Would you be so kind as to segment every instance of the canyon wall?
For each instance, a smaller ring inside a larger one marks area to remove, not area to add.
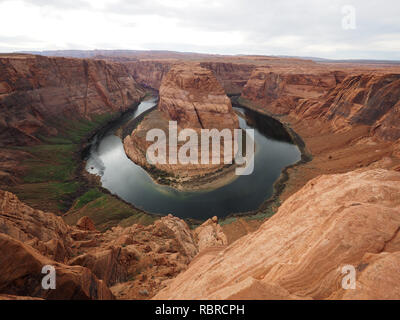
[[[250,77],[252,72],[256,66],[251,64],[241,63],[243,64],[238,63],[222,62],[211,61],[209,62],[201,62],[200,65],[202,67],[208,69],[212,71],[219,82],[223,87],[227,94],[233,94],[237,95],[241,93],[245,85]]]
[[[400,138],[399,98],[400,94],[400,74],[393,73],[388,70],[383,70],[373,73],[365,71],[361,73],[353,70],[344,71],[310,70],[304,73],[283,71],[272,71],[267,68],[258,68],[253,72],[242,93],[241,98],[251,103],[257,108],[275,115],[288,115],[300,119],[318,119],[325,122],[335,131],[352,128],[357,125],[365,125],[371,127],[371,133],[385,140],[394,141]]]
[[[281,202],[303,187],[306,182],[320,175],[327,174],[342,173],[369,166],[399,171],[400,165],[399,136],[399,70],[397,66],[376,67],[372,68],[353,65],[320,65],[306,68],[302,66],[263,68],[256,69],[238,101],[251,109],[277,117],[300,136],[305,153],[309,161],[301,164],[301,170],[294,168],[287,168],[288,179],[285,183],[285,188],[280,196]],[[318,79],[325,74],[327,79]]]
[[[400,119],[399,115],[400,101],[400,74],[392,74],[388,73],[383,75],[363,75],[351,76],[345,79],[335,90],[325,97],[324,105],[331,104],[323,117],[338,127],[345,125],[354,125],[359,124],[371,126],[374,133],[379,137],[384,139],[393,141],[400,138]]]
[[[145,87],[154,89],[155,90],[159,90],[161,83],[162,79],[171,67],[177,61],[171,60],[159,60],[161,61],[153,60],[138,60],[140,61],[128,62],[124,63],[131,76],[140,84]]]
[[[251,75],[252,70],[257,66],[249,63],[238,63],[215,61],[202,61],[198,62],[200,66],[213,72],[218,81],[222,86],[227,94],[240,94]],[[144,86],[155,90],[159,90],[163,76],[166,75],[170,68],[183,62],[172,59],[163,59],[157,60],[143,59],[143,60],[123,62],[131,74],[138,83]]]
[[[86,60],[67,58],[53,58],[38,56],[13,54],[0,56],[0,146],[11,145],[23,145],[38,141],[39,136],[53,135],[57,134],[59,126],[67,120],[81,117],[88,119],[94,115],[123,111],[139,101],[144,92],[122,64],[110,63],[100,60]]]
[[[339,73],[331,72],[325,69],[319,69],[315,70],[311,67],[306,70],[270,68],[268,67],[261,67],[254,70],[251,75],[243,90],[241,97],[254,103],[260,106],[271,113],[276,114],[288,114],[294,109],[301,99],[316,99],[320,97],[330,89],[334,88],[344,76]]]
[[[226,248],[204,250],[193,260],[188,269],[171,282],[168,286],[155,296],[155,299],[350,299],[400,299],[400,172],[376,169],[374,170],[360,170],[338,175],[321,176],[308,182],[304,187],[284,202],[276,214],[267,221],[256,231],[239,239]],[[341,268],[346,265],[352,265],[356,269],[356,290],[343,290],[341,283],[344,275]]]
[[[400,95],[400,74],[394,74],[386,72],[379,74],[368,74],[350,75],[333,89],[323,96],[318,101],[308,100],[303,100],[292,111],[294,116],[304,119],[319,119],[328,123],[334,131],[347,130],[358,125],[364,125],[370,127],[371,135],[387,141],[395,141],[400,138],[400,120],[399,113],[400,103],[399,99]]]

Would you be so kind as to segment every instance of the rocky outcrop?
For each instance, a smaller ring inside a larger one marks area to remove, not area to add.
[[[125,110],[140,100],[144,93],[123,65],[116,63],[110,63],[100,60],[86,60],[13,54],[0,56],[0,146],[33,143],[42,135],[55,135],[64,124],[66,119],[84,118],[89,119],[94,115],[117,112]]]
[[[0,245],[2,252],[0,256],[0,295],[5,295],[51,299],[110,299],[115,296],[120,299],[146,299],[152,296],[165,286],[164,282],[169,280],[185,270],[190,262],[198,253],[200,249],[223,244],[224,235],[214,220],[208,228],[204,225],[192,232],[184,221],[171,215],[162,218],[147,227],[136,224],[127,228],[115,227],[102,234],[93,228],[93,222],[85,216],[74,226],[66,225],[61,218],[49,213],[33,209],[19,201],[12,193],[0,191]],[[45,264],[56,267],[57,283],[57,290],[41,290],[41,279],[45,276],[40,272]]]
[[[168,287],[155,296],[155,299],[289,299],[293,298],[310,299],[337,299],[341,298],[364,299],[400,299],[400,270],[399,266],[400,238],[400,173],[378,169],[365,171],[356,171],[343,174],[322,176],[310,181],[300,190],[283,203],[276,214],[261,226],[259,230],[239,239],[225,249],[204,250],[191,264],[189,268],[170,283]],[[355,266],[357,282],[355,291],[342,289],[342,268],[345,264]]]
[[[194,230],[194,235],[200,252],[207,248],[218,246],[225,246],[229,243],[227,237],[223,231],[221,226],[218,223],[218,219],[215,215],[212,219],[209,219],[201,225]]]
[[[94,223],[89,217],[85,216],[81,218],[80,218],[76,224],[76,226],[80,229],[88,231],[96,231],[96,229]]]
[[[17,197],[12,193],[0,190],[0,232],[20,241],[28,244],[44,255],[54,260],[61,262],[66,262],[72,254],[71,248],[73,241],[71,237],[71,228],[65,224],[62,218],[49,213],[44,212],[40,210],[36,210],[19,201]]]
[[[0,257],[0,292],[11,295],[22,296],[29,296],[48,299],[78,300],[91,299],[113,299],[114,297],[103,281],[98,279],[89,269],[78,266],[69,266],[54,261],[42,255],[31,247],[0,232],[0,246],[2,249]],[[42,279],[46,275],[42,273],[43,266],[51,266],[55,268],[56,274],[56,289],[43,289],[42,284]]]
[[[68,265],[78,265],[88,268],[100,279],[104,280],[118,299],[146,299],[152,296],[163,287],[163,282],[174,277],[185,269],[189,263],[198,252],[197,245],[186,223],[181,219],[171,216],[167,216],[160,219],[150,226],[134,225],[126,228],[120,227],[115,227],[102,234],[90,232],[82,234],[76,244],[78,254],[68,261]],[[144,296],[142,292],[148,292]]]

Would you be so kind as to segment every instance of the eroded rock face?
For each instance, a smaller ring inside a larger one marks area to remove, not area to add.
[[[77,243],[74,238],[77,231],[65,224],[63,220],[53,214],[33,209],[19,201],[16,196],[8,192],[0,191],[0,245],[1,249],[0,260],[0,292],[8,295],[27,296],[49,299],[114,299],[113,295],[104,282],[96,277],[89,269],[78,266],[68,266],[67,262],[77,251]],[[56,272],[56,282],[57,290],[43,290],[41,283],[44,276],[41,272],[45,265],[55,266]]]
[[[138,61],[125,63],[126,66],[129,72],[138,83],[146,87],[151,88],[155,90],[159,90],[163,78],[171,67],[177,61],[169,60],[140,60]]]
[[[27,243],[41,253],[50,258],[60,262],[64,262],[69,259],[72,253],[70,248],[73,242],[71,236],[71,228],[65,224],[62,218],[58,217],[53,214],[47,213],[40,210],[36,210],[26,205],[18,200],[17,196],[9,192],[0,190],[0,232],[22,242]]]
[[[345,79],[342,84],[337,87],[329,96],[336,96],[328,111],[326,117],[330,120],[339,117],[343,117],[349,120],[350,123],[359,123],[368,125],[372,125],[395,106],[399,102],[400,90],[400,74],[387,74],[383,75],[365,75],[351,76]]]
[[[376,74],[362,74],[349,76],[332,90],[317,101],[313,100],[304,100],[299,103],[293,113],[296,117],[304,119],[318,119],[326,122],[332,127],[334,131],[348,130],[358,125],[370,126],[371,135],[387,141],[395,141],[400,138],[400,119],[399,115],[400,105],[399,101],[400,93],[400,74],[386,73]]]
[[[226,95],[223,89],[211,71],[203,68],[197,65],[178,65],[171,68],[167,74],[163,79],[160,89],[160,98],[158,108],[167,115],[169,119],[177,121],[179,126],[184,127],[210,129],[215,128],[220,130],[225,128],[230,129],[238,128],[238,121],[237,117],[233,111],[230,100]]]
[[[89,217],[85,216],[81,218],[80,218],[76,224],[77,227],[83,230],[90,231],[96,231],[96,229],[94,223]]]
[[[313,70],[309,73],[300,73],[295,70],[290,71],[269,69],[264,67],[254,70],[242,93],[241,97],[271,114],[288,115],[299,119],[318,120],[326,122],[334,131],[347,130],[358,125],[371,126],[371,133],[385,140],[394,141],[400,138],[399,112],[400,108],[399,100],[400,94],[400,75],[384,71],[373,73],[357,73],[351,72],[347,77],[344,71]]]
[[[273,114],[289,114],[296,106],[300,99],[315,99],[321,96],[330,89],[335,87],[341,77],[332,72],[325,70],[315,70],[311,69],[306,71],[296,70],[285,70],[273,69],[266,67],[261,67],[254,70],[250,78],[244,88],[241,97],[257,104]]]
[[[31,247],[4,234],[0,233],[0,246],[2,250],[0,257],[0,267],[1,271],[0,280],[0,292],[13,295],[30,296],[49,299],[73,299],[77,300],[92,299],[113,299],[114,297],[103,281],[98,279],[89,269],[78,266],[69,266],[54,261],[45,257]],[[50,265],[54,267],[56,271],[56,290],[44,290],[41,283],[43,278],[42,269],[45,265]]]
[[[400,93],[400,74],[385,74],[383,75],[365,75],[351,76],[347,78],[331,93],[327,96],[325,105],[331,102],[327,111],[324,117],[331,122],[337,127],[360,124],[371,126],[376,134],[380,137],[386,140],[396,140],[400,138],[400,124],[399,111],[400,105],[399,101]]]
[[[399,101],[381,118],[376,123],[372,130],[377,136],[389,141],[395,141],[400,139],[400,101]]]
[[[194,230],[194,235],[200,252],[207,248],[218,246],[225,246],[229,243],[227,237],[218,223],[218,219],[216,216],[211,219],[209,219],[201,225]]]
[[[200,65],[202,67],[211,70],[214,74],[217,79],[221,84],[227,94],[240,94],[247,82],[256,66],[250,64],[242,63],[244,64],[225,62],[217,62],[211,61],[209,62],[201,62]]]
[[[93,115],[123,111],[139,101],[144,92],[128,72],[123,65],[99,60],[87,60],[26,55],[1,55],[0,63],[0,146],[31,143],[37,141],[38,135],[56,135],[58,127],[67,119],[73,119],[80,117],[89,119]]]
[[[285,201],[276,214],[261,226],[259,230],[241,238],[225,249],[203,251],[192,263],[189,268],[170,283],[168,287],[155,296],[155,299],[243,299],[295,298],[308,299],[365,298],[400,299],[399,265],[400,239],[400,173],[378,169],[366,171],[355,171],[344,174],[321,176],[308,182],[303,188]],[[343,290],[341,284],[342,278],[341,267],[351,264],[356,268],[358,282],[355,290]]]
[[[0,294],[23,297],[28,296],[49,299],[110,299],[115,296],[120,299],[146,299],[152,296],[165,286],[164,282],[169,280],[185,270],[192,259],[204,248],[221,244],[224,235],[214,221],[211,228],[200,227],[193,233],[184,221],[171,215],[161,218],[151,225],[145,227],[137,224],[127,228],[115,227],[102,234],[93,228],[93,222],[85,216],[76,226],[66,225],[62,219],[53,214],[33,209],[19,201],[12,193],[0,191],[0,246],[2,250],[0,257]],[[42,268],[45,264],[56,267],[58,289],[53,292],[41,290]]]

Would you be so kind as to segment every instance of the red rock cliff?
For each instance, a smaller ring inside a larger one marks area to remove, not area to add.
[[[37,135],[57,134],[57,125],[53,123],[55,119],[60,119],[80,117],[89,118],[93,115],[120,111],[125,110],[133,104],[138,102],[143,94],[142,90],[123,65],[116,63],[109,63],[99,60],[86,60],[67,58],[60,58],[26,55],[0,55],[0,140],[2,145],[13,144],[25,144],[36,140]]]
[[[334,88],[339,80],[335,73],[325,70],[313,70],[312,68],[305,70],[296,70],[276,69],[265,67],[254,69],[250,78],[244,88],[241,97],[255,103],[271,113],[276,114],[288,114],[293,110],[301,99],[315,99],[320,97],[330,89]]]
[[[240,94],[251,75],[252,71],[255,69],[255,65],[243,63],[244,64],[225,62],[201,62],[200,65],[202,67],[211,70],[215,75],[215,76],[224,88],[227,94]]]
[[[171,67],[176,62],[172,60],[159,60],[161,61],[153,60],[141,60],[137,61],[131,62],[126,62],[125,65],[132,76],[138,83],[146,87],[151,88],[155,90],[159,90],[161,83],[162,79]]]
[[[337,130],[345,128],[350,128],[357,125],[365,125],[371,127],[371,133],[385,140],[394,141],[400,138],[400,119],[399,115],[400,103],[400,74],[385,73],[383,74],[364,74],[348,76],[345,80],[317,101],[308,100],[304,100],[292,111],[297,117],[306,118],[319,118],[328,122]]]

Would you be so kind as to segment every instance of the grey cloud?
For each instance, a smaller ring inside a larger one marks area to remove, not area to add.
[[[124,26],[135,28],[135,17],[150,15],[174,19],[181,28],[211,32],[221,32],[228,33],[239,32],[244,39],[244,46],[198,46],[195,39],[191,39],[192,45],[177,42],[166,45],[161,39],[149,39],[150,43],[137,45],[151,49],[162,49],[192,51],[203,51],[219,53],[247,53],[292,55],[298,53],[334,58],[354,57],[400,59],[400,54],[389,47],[384,50],[377,48],[369,48],[370,44],[377,43],[384,37],[390,41],[395,42],[400,33],[400,3],[396,0],[375,0],[371,1],[353,0],[297,0],[287,1],[265,0],[236,0],[226,1],[224,6],[212,6],[212,1],[200,6],[195,4],[186,6],[167,6],[162,0],[123,0],[107,5],[104,9],[92,8],[88,2],[81,0],[75,1],[61,0],[23,0],[39,6],[51,6],[62,13],[62,9],[89,10],[103,13],[106,17],[115,16],[124,16],[132,19],[132,25],[121,22]],[[342,30],[341,21],[343,17],[341,10],[344,5],[353,5],[356,10],[357,28],[353,30]],[[315,48],[321,45],[332,50],[322,50],[308,53],[307,48]],[[105,39],[104,43],[109,43],[109,48],[114,48],[113,39]],[[279,42],[278,39],[299,39],[295,42],[285,41]],[[158,28],[162,29],[163,25],[160,19]]]
[[[79,9],[90,8],[91,6],[86,1],[78,0],[22,0],[26,3],[30,3],[29,4],[41,7],[50,7],[58,9]]]
[[[346,0],[324,1],[316,0],[302,1],[298,0],[288,1],[252,1],[234,0],[230,1],[228,6],[218,7],[198,7],[194,6],[170,8],[157,1],[135,1],[132,5],[131,1],[121,0],[118,4],[110,5],[107,10],[118,14],[133,15],[149,14],[175,18],[181,27],[214,32],[218,31],[227,32],[239,31],[245,34],[249,45],[266,42],[274,38],[285,36],[299,37],[304,45],[329,44],[334,47],[335,43],[348,45],[354,47],[360,46],[360,50],[348,51],[341,54],[360,55],[364,47],[373,42],[382,34],[393,34],[400,33],[400,4],[396,0],[376,1],[352,1]],[[343,30],[341,24],[343,16],[341,9],[345,5],[353,5],[356,10],[357,30]],[[289,43],[280,50],[288,50],[296,51]],[[393,58],[398,58],[398,54],[392,52],[388,54]],[[274,50],[280,48],[270,48]]]

